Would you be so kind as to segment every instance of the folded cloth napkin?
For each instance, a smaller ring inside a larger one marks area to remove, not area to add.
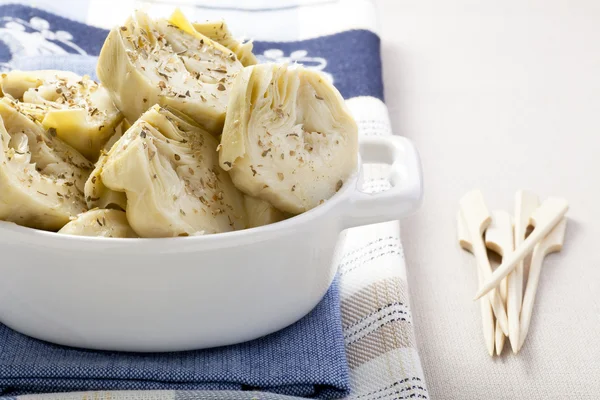
[[[393,134],[383,97],[380,50],[374,6],[370,0],[285,0],[270,3],[263,0],[242,1],[224,0],[205,0],[194,3],[180,0],[184,13],[196,20],[226,18],[233,31],[255,39],[255,51],[260,61],[298,62],[323,73],[339,88],[358,124],[360,136]],[[350,381],[349,399],[371,400],[429,398],[416,346],[406,284],[406,272],[398,222],[352,229],[342,234],[344,249],[339,265],[339,288],[340,303],[328,302],[331,291],[309,318],[313,318],[323,306],[329,318],[340,318]],[[282,358],[270,357],[254,364],[253,376],[285,379],[287,383],[260,385],[243,380],[239,368],[234,369],[237,385],[228,387],[218,384],[234,376],[229,369],[200,388],[192,385],[199,379],[177,373],[183,367],[192,375],[204,370],[202,363],[185,352],[174,355],[125,355],[139,359],[146,357],[144,372],[127,380],[127,386],[97,386],[99,380],[110,380],[105,371],[122,372],[127,366],[122,354],[113,353],[96,368],[89,368],[89,359],[72,364],[61,357],[72,349],[44,344],[56,350],[60,358],[50,359],[44,354],[23,368],[6,363],[0,355],[0,378],[10,371],[14,384],[31,377],[31,371],[38,371],[36,392],[83,390],[87,392],[22,396],[18,398],[53,400],[107,399],[116,400],[211,400],[290,399],[278,393],[323,397],[345,394],[345,382],[326,380],[324,360],[302,352],[296,343],[288,346],[289,330],[298,329],[294,326],[262,340],[261,347],[274,337],[280,338],[278,351]],[[70,69],[81,74],[89,72],[105,35],[105,30],[64,19],[38,9],[11,5],[0,7],[0,67],[25,69],[54,68]],[[105,27],[121,23],[133,7],[142,3],[138,0],[121,0],[122,7],[107,6],[108,0],[81,0],[74,6],[71,0],[26,0],[50,8],[55,12]],[[388,189],[387,168],[380,166],[365,167],[365,191],[376,192]],[[97,380],[81,379],[78,385],[57,387],[55,380],[47,378],[57,366],[69,371],[68,377],[75,381],[83,371],[93,372]],[[314,323],[302,335],[302,345],[319,349],[319,341],[313,334]],[[167,13],[177,1],[152,2],[157,13]],[[159,373],[179,380],[180,386],[152,380]],[[309,360],[300,379],[293,371],[298,359]],[[32,356],[27,347],[12,352],[25,359]],[[344,368],[331,356],[330,367]],[[180,357],[174,366],[163,357]],[[117,389],[149,389],[132,392],[112,390]],[[83,355],[95,355],[100,352],[78,351]],[[216,356],[218,367],[226,360]],[[46,368],[31,368],[35,364],[44,364]],[[261,354],[271,354],[271,349],[263,349]],[[308,382],[307,376],[322,378]],[[300,389],[305,392],[291,392],[289,388]],[[248,391],[218,390],[241,388]],[[7,330],[3,328],[0,343]],[[272,393],[253,391],[266,389]],[[111,390],[88,392],[105,388]]]

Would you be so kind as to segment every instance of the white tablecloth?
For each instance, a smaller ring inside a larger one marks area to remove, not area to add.
[[[426,194],[423,209],[402,226],[417,339],[432,399],[599,399],[600,395],[600,257],[597,241],[600,237],[600,5],[597,0],[557,0],[484,2],[470,1],[378,1],[382,26],[385,87],[394,132],[413,138],[421,152],[425,171]],[[457,245],[455,219],[459,197],[472,188],[482,188],[490,208],[513,210],[514,194],[517,189],[532,189],[543,198],[553,195],[566,197],[571,204],[565,248],[561,253],[549,256],[544,265],[530,332],[521,353],[515,357],[506,345],[503,357],[491,359],[484,348],[478,304],[471,301],[476,289],[476,276],[472,258]]]

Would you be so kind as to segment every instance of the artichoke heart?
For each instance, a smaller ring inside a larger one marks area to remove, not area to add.
[[[242,194],[233,185],[227,173],[221,170],[218,164],[217,141],[213,136],[179,114],[155,105],[131,126],[110,150],[101,172],[102,183],[110,189],[127,193],[127,218],[132,228],[142,237],[162,237],[183,236],[224,232],[245,228],[247,224]]]
[[[278,210],[269,203],[263,200],[253,197],[245,195],[244,200],[246,212],[248,216],[248,228],[252,228],[272,224],[286,219],[286,215],[282,212]]]
[[[339,92],[318,73],[301,67],[272,64],[263,64],[247,67],[237,75],[229,98],[228,111],[221,140],[220,165],[229,172],[236,187],[247,194],[265,200],[280,210],[293,214],[299,214],[315,207],[336,193],[356,168],[358,148],[358,129]]]
[[[107,90],[95,82],[87,76],[82,77],[74,73],[65,71],[43,70],[39,71],[12,71],[2,75],[1,90],[7,97],[21,101],[21,110],[31,115],[42,123],[46,129],[55,128],[58,137],[77,150],[91,161],[95,161],[98,157],[100,150],[114,132],[117,125],[122,120],[122,115],[114,105]]]
[[[57,232],[69,235],[120,238],[137,238],[138,236],[131,228],[127,220],[125,212],[118,210],[104,210],[98,209],[85,212],[81,214]]]
[[[151,19],[145,12],[137,11],[124,25],[111,30],[101,50],[97,67],[97,73],[102,83],[108,88],[115,103],[130,121],[135,121],[143,113],[154,105],[168,106],[187,115],[212,134],[218,135],[222,131],[230,88],[235,74],[244,68],[233,51],[197,32],[189,22],[179,13],[170,19]]]
[[[16,102],[3,98],[0,103],[0,220],[10,221],[27,227],[49,230],[58,230],[69,222],[70,218],[87,210],[83,193],[85,182],[93,166],[90,162],[74,149],[56,137],[56,131],[52,128],[47,130],[31,116],[21,113]]]

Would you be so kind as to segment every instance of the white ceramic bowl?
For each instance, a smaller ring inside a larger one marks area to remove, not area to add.
[[[160,239],[118,239],[68,236],[21,227],[11,223],[0,222],[0,322],[29,336],[64,345],[96,349],[132,351],[175,351],[205,348],[242,342],[271,333],[293,323],[309,312],[323,298],[335,275],[337,267],[332,261],[340,231],[354,226],[398,219],[417,209],[423,193],[420,162],[414,146],[406,139],[399,137],[371,137],[361,141],[360,157],[364,163],[392,163],[391,190],[371,196],[358,190],[361,174],[357,173],[333,198],[313,210],[282,222],[258,228],[206,236]]]

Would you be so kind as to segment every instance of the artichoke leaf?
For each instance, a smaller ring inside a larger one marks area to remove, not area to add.
[[[252,42],[243,42],[234,38],[227,25],[224,21],[208,21],[201,23],[197,22],[192,24],[195,31],[219,43],[234,52],[240,62],[245,66],[253,65],[257,64],[257,60],[255,56],[252,52],[253,46]]]
[[[117,238],[137,238],[138,236],[129,225],[125,212],[118,210],[105,210],[98,209],[88,211],[79,215],[57,232],[59,233],[70,235]]]
[[[85,184],[84,190],[86,202],[89,209],[96,208],[106,209],[107,208],[126,211],[127,199],[125,193],[114,191],[106,187],[103,182],[101,176],[102,169],[114,144],[122,137],[124,133],[130,126],[127,120],[123,120],[116,130],[115,134],[111,137],[102,150],[99,158],[94,168]]]
[[[286,219],[286,214],[278,210],[269,203],[261,199],[245,195],[244,196],[244,200],[247,216],[248,214],[248,227],[251,228],[272,224]]]

